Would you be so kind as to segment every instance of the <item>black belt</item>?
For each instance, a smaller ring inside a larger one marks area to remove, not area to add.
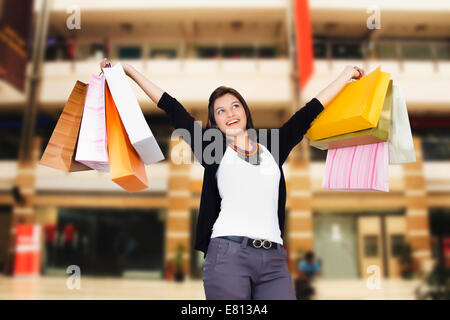
[[[272,249],[277,249],[281,247],[282,247],[282,245],[278,243],[267,240],[261,239],[256,239],[248,238],[247,236],[247,245],[250,246],[257,248]],[[242,243],[244,236],[221,236],[217,238],[222,238],[237,242]]]

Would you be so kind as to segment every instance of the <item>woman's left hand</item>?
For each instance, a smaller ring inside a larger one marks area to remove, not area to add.
[[[316,97],[321,103],[324,107],[349,83],[354,79],[358,79],[360,74],[362,78],[365,74],[365,72],[362,68],[356,67],[358,66],[347,65],[341,75],[337,78],[317,95]]]
[[[342,73],[342,75],[346,81],[346,83],[350,83],[353,79],[358,79],[361,74],[361,78],[362,77],[366,74],[365,73],[364,69],[357,66],[355,66],[347,65]]]

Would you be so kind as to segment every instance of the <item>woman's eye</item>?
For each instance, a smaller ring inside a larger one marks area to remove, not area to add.
[[[232,107],[239,107],[239,105],[235,105]]]

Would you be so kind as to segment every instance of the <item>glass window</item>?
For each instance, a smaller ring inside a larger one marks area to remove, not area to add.
[[[226,46],[222,49],[222,53],[223,57],[228,58],[247,58],[254,57],[256,53],[255,51],[256,51],[254,47],[250,46]]]
[[[141,52],[142,50],[140,46],[120,46],[118,50],[119,59],[137,59],[141,58]]]
[[[41,146],[41,153],[42,155],[48,143],[55,128],[60,115],[62,113],[62,109],[61,109],[53,115],[43,114],[43,113],[38,115],[36,125],[36,131],[37,135],[41,137],[42,141]]]
[[[102,43],[92,43],[90,46],[90,58],[95,58],[93,59],[101,60],[104,54],[104,44]]]
[[[0,159],[10,160],[17,159],[19,150],[20,139],[22,126],[22,118],[20,115],[14,116],[10,116],[2,114],[0,117]]]
[[[356,43],[333,43],[332,46],[332,57],[335,58],[351,59],[356,58],[361,58],[363,57],[361,45]]]
[[[444,60],[450,60],[450,45],[448,44],[442,45],[444,44],[440,44],[436,46],[436,51],[437,59]]]
[[[169,148],[170,140],[173,128],[169,120],[166,116],[162,116],[153,114],[143,114],[148,124],[151,124],[151,129],[154,135],[156,140],[157,140],[162,152],[166,159],[170,158],[169,157]]]
[[[82,43],[77,45],[77,58],[78,60],[82,60],[91,59],[100,60],[103,58],[104,54],[104,44],[102,43]]]
[[[66,60],[70,58],[69,53],[69,44],[66,38],[58,35],[50,35],[47,39],[45,49],[45,60],[48,61],[62,60]]]
[[[83,43],[77,45],[77,59],[80,60],[85,60],[89,58],[90,54],[90,44]]]
[[[400,47],[402,47],[402,55],[404,59],[413,59],[422,60],[431,59],[431,48],[429,44],[404,44]]]
[[[219,56],[219,48],[214,46],[201,46],[196,48],[196,53],[198,58],[214,58]]]
[[[9,160],[13,160],[18,158],[18,155],[23,124],[23,114],[0,114],[0,159]],[[51,135],[56,125],[57,120],[43,114],[39,114],[36,119],[36,134],[42,138],[41,149],[41,154],[42,154],[47,145]]]
[[[367,257],[377,257],[378,255],[378,236],[376,235],[368,235],[364,236],[364,256]]]
[[[375,49],[376,57],[382,59],[393,59],[397,58],[396,48],[396,44],[394,43],[377,43],[375,47]]]
[[[314,57],[319,58],[326,58],[327,56],[327,47],[326,43],[322,42],[315,42],[314,45]]]
[[[402,254],[403,246],[405,242],[404,235],[402,234],[395,234],[391,235],[391,253],[393,257],[398,257]]]
[[[410,123],[413,136],[417,136],[421,137],[421,144],[423,155],[425,161],[434,160],[440,161],[441,160],[450,160],[450,117],[442,115],[438,117],[434,116],[410,116]]]
[[[175,48],[155,48],[150,50],[150,57],[153,59],[171,59],[176,58],[177,54],[177,52]]]
[[[257,53],[258,57],[265,58],[275,58],[277,55],[277,51],[275,47],[276,46],[262,46],[257,49]]]
[[[422,147],[425,161],[436,160],[450,160],[450,137],[443,137],[439,138],[427,140],[425,139],[422,140]]]
[[[110,208],[106,209],[100,208],[59,208],[58,213],[57,226],[60,236],[65,240],[61,246],[54,246],[45,265],[58,269],[65,268],[70,262],[76,264],[83,263],[84,269],[83,274],[111,276],[134,276],[158,278],[163,277],[164,259],[164,241],[165,221],[160,219],[159,209]]]

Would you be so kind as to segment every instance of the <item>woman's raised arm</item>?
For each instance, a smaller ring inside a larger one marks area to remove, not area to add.
[[[203,161],[203,151],[209,143],[208,141],[203,141],[203,136],[205,129],[203,129],[200,123],[196,121],[192,116],[178,100],[157,86],[146,77],[129,64],[122,63],[125,73],[136,82],[157,106],[164,111],[175,129],[185,129],[190,134],[181,136],[190,145],[195,157],[204,167],[210,164]],[[100,64],[101,69],[106,66],[106,58]]]
[[[318,94],[315,98],[319,100],[324,107],[349,83],[354,79],[357,79],[359,75],[364,76],[366,72],[361,68],[354,66],[348,65],[339,76]]]
[[[355,78],[357,79],[359,75],[364,76],[365,74],[364,70],[356,66],[352,66],[348,65],[344,70],[339,77],[332,82],[315,97],[310,100],[305,106],[294,113],[279,129],[279,160],[282,164],[286,159],[290,152],[303,138],[313,121],[332,99],[349,83]]]
[[[123,63],[122,62],[122,66],[126,74],[138,84],[141,88],[149,97],[155,104],[159,104],[158,103],[164,92],[165,91],[157,86],[142,74],[129,64]],[[106,67],[107,61],[105,57],[100,64],[101,69],[102,68]]]

